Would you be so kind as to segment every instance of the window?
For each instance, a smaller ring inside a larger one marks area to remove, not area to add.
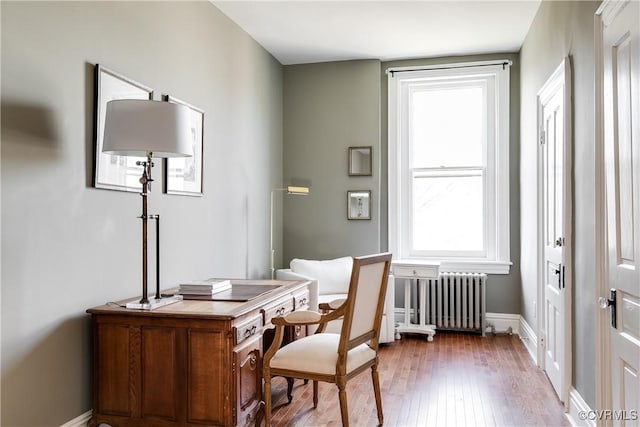
[[[508,163],[509,127],[509,62],[483,63],[446,65],[419,70],[401,69],[388,69],[389,79],[389,245],[397,260],[439,260],[443,271],[474,271],[506,274],[509,270],[509,167]]]

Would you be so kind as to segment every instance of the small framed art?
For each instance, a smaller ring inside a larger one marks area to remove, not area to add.
[[[169,194],[176,194],[194,196],[202,196],[203,192],[203,146],[204,124],[204,111],[196,107],[169,95],[164,98],[168,102],[184,105],[189,108],[191,120],[190,124],[191,130],[193,149],[193,156],[184,158],[170,158],[166,159],[165,170],[165,191]]]
[[[96,69],[95,127],[95,159],[94,184],[96,188],[135,192],[139,192],[143,189],[139,181],[142,174],[142,166],[136,165],[136,161],[144,161],[147,159],[140,157],[132,157],[107,154],[102,152],[106,109],[106,105],[108,101],[119,99],[138,99],[153,100],[153,90],[124,76],[97,64]]]
[[[358,190],[356,191],[348,191],[347,194],[348,220],[371,220],[371,190]]]
[[[348,176],[372,176],[372,146],[363,146],[361,147],[349,147],[348,166]]]

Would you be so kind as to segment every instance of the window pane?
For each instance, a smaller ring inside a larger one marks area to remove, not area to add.
[[[411,101],[412,115],[411,135],[412,139],[413,167],[470,166],[483,166],[483,144],[486,134],[484,125],[483,86],[459,86],[454,88],[435,87],[430,89],[413,92]]]
[[[483,176],[479,174],[474,176],[440,176],[414,177],[413,182],[413,250],[424,251],[484,251],[483,232]]]

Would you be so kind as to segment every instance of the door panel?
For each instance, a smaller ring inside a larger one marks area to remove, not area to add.
[[[616,290],[616,323],[616,327],[610,327],[610,364],[612,409],[622,411],[620,416],[613,420],[614,425],[637,425],[639,421],[630,416],[632,411],[640,408],[640,382],[638,374],[640,370],[640,280],[638,255],[640,248],[640,150],[639,143],[640,87],[640,4],[636,1],[611,3],[605,7],[602,15],[603,29],[603,67],[604,73],[603,98],[606,189],[608,256],[608,281],[611,288]]]
[[[570,72],[568,60],[564,60],[538,93],[540,140],[540,186],[541,222],[540,238],[542,261],[540,272],[542,277],[541,295],[543,307],[542,314],[543,359],[540,364],[545,370],[560,400],[566,401],[568,392],[568,378],[570,371],[570,323],[570,313],[566,285],[566,272],[571,260],[570,245],[571,206],[570,167],[570,124],[570,101],[568,79]]]

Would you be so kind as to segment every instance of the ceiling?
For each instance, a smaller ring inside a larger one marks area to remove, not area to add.
[[[357,59],[379,59],[383,61],[405,59],[492,53],[515,52],[519,50],[540,4],[540,0],[485,1],[481,0],[461,1],[450,0],[440,1],[358,1],[299,0],[277,1],[209,0],[284,65]]]

